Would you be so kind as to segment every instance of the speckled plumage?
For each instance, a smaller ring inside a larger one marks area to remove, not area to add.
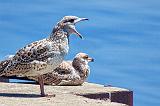
[[[50,73],[45,74],[43,75],[44,81],[45,84],[54,85],[79,85],[83,84],[86,79],[88,76],[90,72],[90,69],[88,65],[88,62],[93,61],[93,59],[89,57],[88,56],[87,54],[83,53],[78,53],[73,60],[74,61],[64,61],[55,69]],[[33,80],[38,81],[38,78],[36,77],[28,77],[28,78]]]
[[[81,35],[77,32],[75,28],[75,24],[80,21],[87,20],[86,18],[81,18],[74,16],[65,16],[61,21],[57,23],[57,24],[53,29],[52,33],[51,34],[48,38],[34,42],[20,49],[11,59],[2,61],[0,64],[0,76],[11,76],[15,75],[30,76],[39,76],[39,77],[42,81],[42,78],[40,78],[42,75],[52,71],[52,69],[55,69],[64,59],[64,58],[68,53],[69,48],[68,43],[69,43],[68,39],[70,34],[76,34],[81,37]],[[42,86],[43,86],[43,81],[41,82]],[[43,95],[44,97],[44,93],[43,91]]]
[[[0,75],[6,76],[19,75],[34,76],[36,76],[44,74],[50,72],[50,69],[55,68],[62,62],[69,49],[68,42],[67,34],[65,32],[59,31],[59,35],[56,35],[53,40],[49,38],[34,42],[26,46],[18,51],[15,55],[9,62],[8,64],[1,73]]]

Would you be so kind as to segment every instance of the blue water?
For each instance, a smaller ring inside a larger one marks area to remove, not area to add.
[[[89,82],[93,82],[103,84],[108,84],[121,87],[128,88],[134,91],[134,102],[135,106],[160,106],[160,76],[160,21],[160,0],[83,0],[79,1],[73,0],[8,0],[0,0],[0,59],[2,60],[5,56],[9,54],[13,54],[20,48],[36,40],[42,39],[48,36],[51,32],[52,28],[63,16],[68,15],[75,15],[81,17],[86,17],[91,20],[87,22],[79,23],[77,26],[78,31],[83,35],[85,39],[81,40],[73,35],[70,38],[70,52],[66,59],[72,59],[76,53],[80,52],[84,52],[95,58],[95,62],[90,64],[91,68],[91,74],[89,77]]]

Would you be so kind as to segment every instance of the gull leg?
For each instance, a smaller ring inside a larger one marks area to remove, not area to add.
[[[44,90],[44,85],[43,76],[41,75],[39,76],[38,77],[38,81],[40,85],[41,96],[44,97],[46,96]]]

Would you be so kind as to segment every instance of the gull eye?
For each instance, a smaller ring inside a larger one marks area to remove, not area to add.
[[[74,19],[68,19],[70,20],[65,20],[64,23],[70,22],[73,23],[74,21]]]
[[[84,58],[87,59],[88,57],[88,55],[85,55]]]
[[[73,23],[74,21],[74,19],[70,19],[69,22]]]

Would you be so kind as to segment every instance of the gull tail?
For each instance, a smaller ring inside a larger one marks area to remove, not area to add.
[[[4,70],[8,65],[10,62],[10,60],[4,60],[0,62],[0,76],[3,76],[4,74]]]

